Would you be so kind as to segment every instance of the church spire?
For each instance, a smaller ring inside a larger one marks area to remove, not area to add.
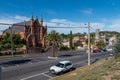
[[[43,19],[41,15],[40,21],[40,25],[43,26]]]
[[[32,11],[31,20],[33,20],[33,13]]]
[[[43,22],[43,19],[41,15],[40,22]]]

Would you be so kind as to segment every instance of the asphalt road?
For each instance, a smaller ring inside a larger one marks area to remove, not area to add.
[[[41,55],[43,56],[39,55],[35,56],[22,57],[10,59],[5,59],[1,60],[0,64],[2,67],[2,80],[47,80],[57,75],[51,75],[53,74],[49,73],[49,68],[59,61],[68,60],[72,61],[74,66],[75,67],[77,68],[83,66],[83,65],[87,65],[87,53],[85,52],[71,52],[73,53],[69,52],[71,53],[64,53],[55,55],[59,58],[53,59],[47,57],[50,55],[45,54],[47,55]],[[109,56],[108,53],[100,52],[102,53],[92,53],[91,56],[91,64],[101,59],[106,58]]]

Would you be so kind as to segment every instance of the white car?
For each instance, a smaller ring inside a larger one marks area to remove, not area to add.
[[[49,71],[53,74],[60,74],[66,71],[72,70],[73,68],[72,62],[70,61],[62,61],[58,63],[54,66],[50,67],[50,70]]]

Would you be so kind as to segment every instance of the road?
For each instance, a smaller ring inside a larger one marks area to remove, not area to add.
[[[47,56],[41,56],[25,57],[17,58],[13,59],[1,60],[0,65],[1,63],[2,69],[2,80],[47,80],[57,75],[51,75],[53,74],[49,73],[49,68],[59,61],[68,60],[72,61],[74,66],[75,67],[77,68],[82,66],[87,65],[87,53],[85,52],[71,52],[73,53],[58,54],[56,59],[47,58],[49,57]],[[103,52],[101,53],[92,53],[91,56],[91,64],[101,59],[106,58],[109,56],[107,53],[103,53]]]

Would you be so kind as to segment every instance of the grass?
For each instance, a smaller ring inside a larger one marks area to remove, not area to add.
[[[109,68],[110,68],[112,58],[111,60],[111,58],[107,60],[105,59],[104,59],[93,64],[89,66],[84,66],[80,68],[75,70],[75,71],[69,73],[59,76],[56,77],[51,79],[52,80],[104,80],[102,76],[101,78],[102,73]]]
[[[120,72],[113,74],[112,79],[120,79]]]

